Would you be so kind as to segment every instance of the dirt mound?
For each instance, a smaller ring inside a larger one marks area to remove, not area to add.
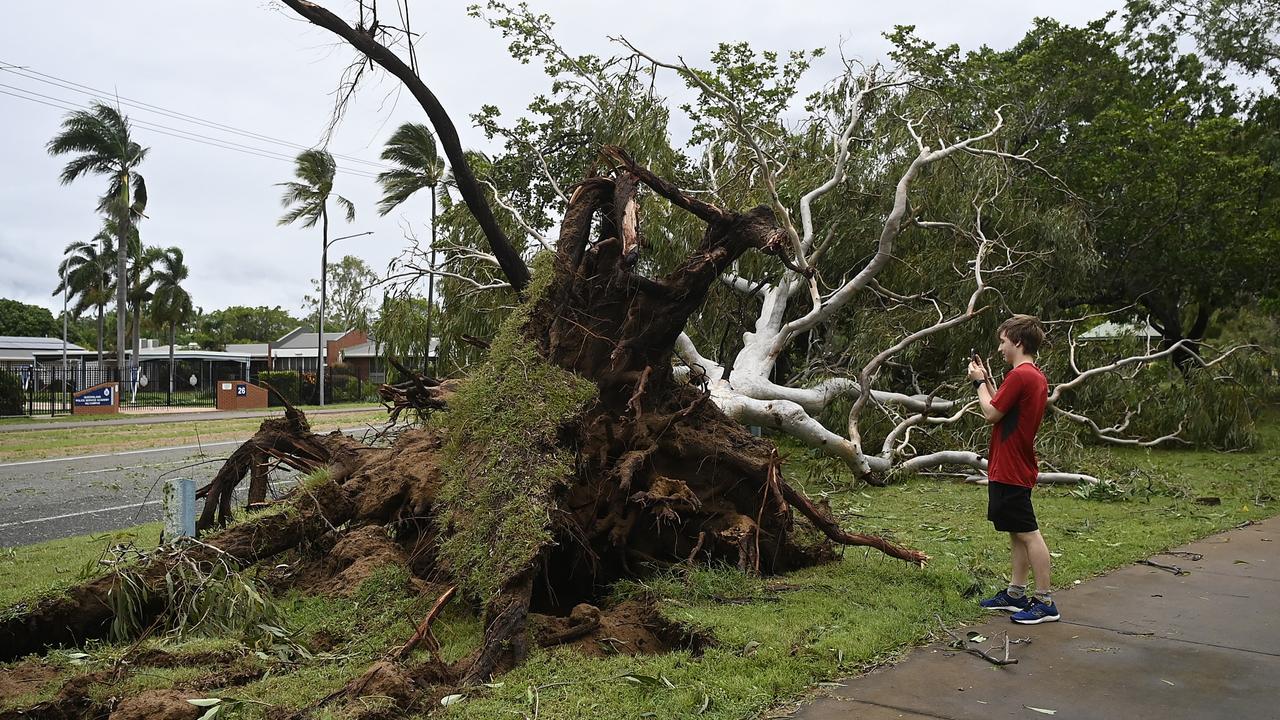
[[[543,647],[566,645],[591,658],[617,654],[640,655],[687,649],[696,655],[713,642],[710,635],[681,625],[664,618],[650,601],[628,601],[603,611],[592,605],[584,603],[574,607],[568,616],[531,615],[538,643]]]
[[[278,589],[287,586],[306,592],[334,596],[349,596],[377,570],[388,565],[407,566],[408,557],[404,550],[389,537],[385,526],[371,525],[354,529],[341,536],[330,547],[319,546],[293,566],[279,568],[278,579],[271,583]],[[428,591],[428,585],[414,579],[414,592]]]
[[[39,718],[43,720],[97,720],[107,716],[108,708],[90,697],[89,692],[95,685],[105,682],[109,676],[109,672],[96,672],[75,676],[66,681],[53,699],[28,707],[19,709],[0,711],[0,720],[25,720],[29,718]],[[6,694],[5,699],[11,697]]]
[[[443,439],[439,432],[434,430],[409,430],[400,434],[391,449],[367,448],[361,451],[363,462],[352,464],[356,469],[341,480],[342,484],[356,488],[356,517],[369,522],[388,522],[412,518],[425,518],[430,514],[433,500],[440,483],[440,474],[437,462]]]
[[[147,690],[135,696],[124,699],[109,716],[108,720],[194,720],[203,713],[202,709],[186,701],[188,695],[174,690]]]
[[[0,698],[8,699],[36,691],[59,675],[58,670],[47,665],[27,663],[0,669]]]

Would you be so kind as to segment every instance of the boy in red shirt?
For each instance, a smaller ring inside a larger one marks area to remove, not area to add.
[[[1008,532],[1010,537],[1012,572],[1008,588],[981,602],[981,606],[988,609],[1013,611],[1013,623],[1028,624],[1057,621],[1060,615],[1051,595],[1049,550],[1039,530],[1030,496],[1038,475],[1038,464],[1034,449],[1035,435],[1041,423],[1048,396],[1047,380],[1034,361],[1045,335],[1038,319],[1028,315],[1014,315],[999,326],[999,352],[1012,368],[994,395],[988,385],[985,366],[972,360],[967,371],[977,392],[984,418],[993,425],[988,465],[988,517],[997,531]],[[1027,594],[1028,571],[1034,573],[1037,589],[1032,597]]]

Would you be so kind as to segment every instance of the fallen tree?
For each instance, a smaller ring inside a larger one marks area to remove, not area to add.
[[[553,252],[541,254],[538,272],[514,271],[507,280],[526,295],[492,344],[488,362],[465,383],[446,385],[412,373],[382,394],[398,410],[449,409],[430,429],[404,432],[388,447],[369,447],[341,434],[314,435],[301,412],[290,406],[235,452],[206,489],[200,528],[212,533],[189,549],[161,554],[10,615],[0,632],[7,659],[57,643],[79,642],[108,633],[112,618],[110,593],[120,593],[126,580],[154,602],[140,609],[141,621],[158,612],[174,557],[231,556],[239,568],[262,562],[290,548],[320,542],[329,547],[356,528],[379,525],[395,528],[396,543],[413,549],[415,574],[435,581],[446,578],[484,610],[484,642],[475,653],[450,667],[432,666],[431,683],[477,684],[521,661],[527,652],[525,627],[531,608],[547,611],[597,599],[600,589],[614,580],[684,563],[730,563],[747,573],[775,573],[832,559],[834,544],[866,546],[919,566],[929,558],[881,537],[844,530],[826,510],[786,482],[777,449],[722,413],[707,390],[677,379],[670,358],[687,322],[718,278],[745,253],[755,251],[787,261],[786,235],[768,206],[737,212],[697,199],[634,161],[622,148],[607,147],[612,171],[586,179],[574,187]],[[638,272],[636,259],[646,243],[637,221],[641,186],[703,223],[702,237],[673,272],[651,277]],[[232,491],[248,475],[252,488],[263,482],[268,461],[320,475],[293,493],[289,508],[216,530],[231,520]],[[354,38],[362,50],[374,38],[307,2],[289,2],[306,18]],[[408,67],[385,58],[375,48],[366,54],[404,80],[421,100],[430,94]],[[572,620],[540,637],[571,641],[599,623]],[[491,237],[496,256],[506,239]]]

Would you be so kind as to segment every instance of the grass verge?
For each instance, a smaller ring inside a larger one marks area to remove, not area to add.
[[[36,430],[23,432],[0,433],[0,463],[185,445],[245,439],[256,431],[266,416],[251,418],[224,420],[205,420],[184,422]],[[385,423],[386,413],[380,410],[316,415],[309,418],[315,432],[322,433],[341,428],[358,427],[367,424]]]
[[[525,664],[443,710],[443,717],[474,719],[502,717],[577,718],[745,718],[799,696],[816,683],[849,675],[891,660],[936,631],[939,616],[948,623],[977,619],[974,598],[1003,584],[1007,570],[1007,540],[985,522],[985,489],[944,480],[915,477],[885,489],[851,487],[841,467],[789,445],[788,476],[807,479],[809,493],[826,497],[847,528],[887,534],[934,556],[923,571],[872,552],[848,549],[841,561],[774,578],[750,579],[729,568],[668,573],[615,587],[614,595],[655,597],[668,617],[712,631],[719,643],[697,658],[686,652],[590,659],[564,649],[535,652]],[[1275,498],[1280,497],[1280,425],[1273,417],[1262,429],[1262,448],[1249,454],[1100,448],[1086,452],[1087,469],[1117,482],[1106,491],[1080,497],[1073,487],[1037,488],[1037,509],[1054,558],[1056,585],[1070,585],[1160,551],[1276,513]],[[372,577],[349,599],[289,595],[280,600],[288,627],[314,657],[279,659],[241,645],[246,662],[261,664],[269,673],[252,683],[202,690],[203,696],[229,698],[227,717],[273,717],[314,702],[338,688],[407,637],[433,598],[417,596],[403,577],[390,569]],[[434,626],[448,656],[459,657],[478,643],[481,628],[474,614],[455,604]],[[150,686],[184,686],[189,677],[143,674]],[[62,568],[76,568],[89,559],[91,547],[76,561],[71,544],[59,555]],[[102,663],[124,651],[121,647],[103,646],[91,651]],[[49,572],[58,563],[31,561],[23,573]],[[124,686],[102,685],[94,693],[119,693]]]

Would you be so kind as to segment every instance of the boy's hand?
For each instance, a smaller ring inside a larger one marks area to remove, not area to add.
[[[984,381],[986,380],[986,370],[981,364],[976,361],[971,360],[968,367],[968,377],[973,380]]]

